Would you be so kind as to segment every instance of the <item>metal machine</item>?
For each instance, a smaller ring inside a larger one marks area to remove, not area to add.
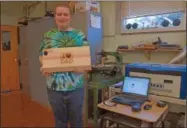
[[[98,57],[101,58],[101,64],[96,65],[92,67],[92,69],[91,74],[96,73],[96,72],[102,74],[106,77],[113,77],[117,74],[122,73],[122,69],[123,59],[121,55],[119,53],[115,52],[106,52],[102,51],[104,52],[99,52],[98,55],[102,57]],[[106,61],[108,56],[116,57],[115,58],[115,62],[105,62],[105,59]]]
[[[149,77],[151,80],[150,90],[149,93],[155,95],[173,98],[179,99],[181,100],[185,100],[187,95],[187,91],[186,72],[186,65],[176,65],[158,64],[139,63],[134,63],[126,65],[125,74],[127,76],[134,76]]]
[[[100,57],[96,57],[99,61],[101,60],[102,62],[98,62],[98,63],[92,66],[92,70],[89,74],[88,83],[89,87],[88,98],[88,117],[94,119],[95,124],[97,124],[97,122],[98,116],[97,118],[98,113],[102,114],[102,111],[98,112],[98,109],[97,104],[103,100],[105,96],[106,93],[104,92],[106,89],[107,91],[109,86],[114,84],[119,81],[123,78],[122,71],[123,73],[122,69],[123,65],[122,66],[123,60],[123,59],[121,55],[119,53],[115,52],[107,52],[101,51],[103,52],[98,52],[96,55]],[[115,62],[111,61],[106,62],[107,58],[111,58],[109,57],[113,57],[115,58]]]
[[[112,56],[116,58],[116,64],[122,64],[123,63],[123,59],[121,55],[117,52],[107,52],[103,51],[97,54],[100,55],[106,59],[107,61],[107,56]]]

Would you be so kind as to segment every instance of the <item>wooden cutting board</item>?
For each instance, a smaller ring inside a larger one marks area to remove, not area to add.
[[[77,69],[81,69],[87,71],[91,70],[91,60],[90,47],[88,46],[84,46],[82,47],[74,47],[62,48],[58,48],[44,49],[43,54],[43,71],[46,72],[65,72],[72,71]]]

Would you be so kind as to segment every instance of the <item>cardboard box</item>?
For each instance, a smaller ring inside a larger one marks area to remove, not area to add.
[[[72,71],[77,69],[81,69],[87,71],[91,70],[91,62],[90,47],[88,46],[84,46],[82,47],[75,47],[61,48],[57,48],[45,49],[43,52],[43,71],[46,72],[65,72]]]

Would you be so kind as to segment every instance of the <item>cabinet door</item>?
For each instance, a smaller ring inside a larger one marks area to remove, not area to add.
[[[18,53],[18,28],[15,26],[1,26],[1,92],[7,91],[20,90],[19,73]]]

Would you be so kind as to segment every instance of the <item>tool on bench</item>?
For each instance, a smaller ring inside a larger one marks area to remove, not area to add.
[[[117,49],[129,49],[129,46],[127,45],[120,45],[120,47],[119,45]]]
[[[144,110],[149,110],[153,107],[152,106],[151,104],[147,104],[144,106]]]
[[[151,44],[156,45],[157,45],[158,48],[163,49],[176,49],[180,50],[181,49],[180,45],[176,44],[170,44],[167,42],[163,42],[160,37],[158,37],[158,41],[156,41]]]
[[[160,100],[160,101],[157,102],[157,106],[160,107],[165,107],[167,105],[166,102]]]

